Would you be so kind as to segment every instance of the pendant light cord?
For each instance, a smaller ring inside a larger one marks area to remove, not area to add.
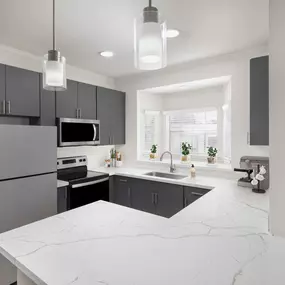
[[[149,0],[149,7],[152,7],[152,0]]]
[[[55,50],[56,45],[56,41],[55,26],[55,0],[53,0],[53,50]]]

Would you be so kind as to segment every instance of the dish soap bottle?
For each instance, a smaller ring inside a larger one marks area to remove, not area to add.
[[[196,176],[196,170],[194,165],[193,163],[190,169],[190,172],[191,178],[195,178]]]

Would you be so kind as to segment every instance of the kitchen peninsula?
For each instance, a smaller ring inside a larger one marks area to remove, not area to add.
[[[18,268],[18,285],[37,284],[53,285],[74,284],[78,285],[99,284],[129,285],[133,284],[142,285],[204,284],[235,285],[244,284],[249,285],[284,284],[285,274],[281,266],[285,261],[285,240],[272,237],[268,231],[268,195],[255,195],[248,189],[238,187],[232,180],[216,179],[211,182],[214,189],[209,193],[174,216],[168,219],[110,203],[100,201],[14,230],[0,235],[0,252]]]

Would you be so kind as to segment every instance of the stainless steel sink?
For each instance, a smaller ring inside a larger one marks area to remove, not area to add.
[[[180,180],[185,178],[188,176],[174,174],[170,173],[154,172],[150,172],[143,174],[145,175],[155,177],[165,178],[170,179]]]

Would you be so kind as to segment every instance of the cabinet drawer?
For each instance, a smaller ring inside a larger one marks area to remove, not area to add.
[[[189,205],[205,195],[211,191],[212,190],[200,188],[194,187],[184,187],[184,205],[185,207]]]

